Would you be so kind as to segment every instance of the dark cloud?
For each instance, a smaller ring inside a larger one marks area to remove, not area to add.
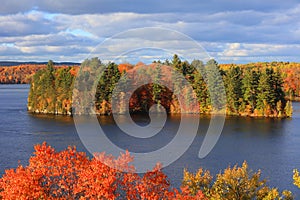
[[[185,1],[179,0],[163,0],[165,1],[157,0],[126,0],[128,1],[120,0],[87,0],[83,1],[65,0],[58,1],[38,1],[38,8],[43,11],[59,13],[74,14],[86,14],[97,13],[104,14],[102,13],[123,12],[148,13],[164,13],[169,12],[174,13],[186,13],[190,12],[203,13],[210,13],[227,11],[250,10],[254,10],[266,12],[274,10],[279,10],[292,8],[297,2],[296,0],[285,0],[284,3],[280,0],[270,0],[266,1],[256,0],[249,1],[241,0],[213,0],[209,1],[189,0]]]
[[[17,0],[4,0],[2,1],[1,2],[0,11],[0,15],[17,14],[15,13],[26,12],[32,10],[37,4],[37,0],[21,0],[23,1]]]
[[[193,12],[210,13],[227,11],[248,10],[254,10],[268,12],[268,11],[292,8],[297,2],[296,0],[286,0],[283,2],[280,0],[269,0],[265,1],[257,0],[248,1],[242,0],[213,0],[209,1],[189,0],[185,1],[179,0],[136,0],[87,0],[83,1],[67,0],[54,1],[44,0],[24,0],[20,1],[16,0],[3,0],[1,3],[0,14],[5,14],[29,11],[34,8],[46,12],[70,14],[93,14],[98,13],[98,14],[118,12],[152,13],[160,13],[173,12],[180,13]]]

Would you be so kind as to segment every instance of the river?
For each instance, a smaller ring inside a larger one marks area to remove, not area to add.
[[[300,190],[293,185],[292,175],[293,169],[300,168],[300,102],[293,102],[294,113],[292,118],[288,119],[251,118],[239,117],[227,117],[222,134],[217,144],[207,157],[203,159],[198,159],[198,154],[203,138],[203,133],[206,129],[209,121],[208,117],[201,117],[199,132],[191,146],[179,159],[169,166],[164,168],[164,172],[168,175],[173,185],[179,187],[182,177],[183,168],[187,168],[191,171],[195,171],[200,167],[208,169],[214,174],[230,165],[239,164],[240,166],[245,159],[248,163],[250,168],[254,170],[262,169],[262,177],[269,179],[269,186],[277,187],[281,190],[286,189],[292,190],[294,194],[300,195]],[[29,85],[0,85],[0,175],[3,175],[5,169],[17,167],[18,163],[26,165],[33,151],[33,146],[44,141],[53,146],[58,150],[62,150],[69,145],[75,145],[79,151],[87,151],[81,142],[74,126],[73,118],[68,116],[38,115],[28,114],[26,108]],[[110,134],[111,141],[116,141],[121,137],[122,133],[114,124],[112,117],[100,117],[102,127]],[[132,148],[140,148],[151,149],[159,148],[167,143],[169,139],[162,139],[154,144],[150,142],[141,145],[134,140],[127,139],[123,145]],[[172,136],[178,127],[179,117],[173,116],[169,116],[164,132]],[[143,116],[135,116],[135,119],[140,123],[147,121],[147,117]]]

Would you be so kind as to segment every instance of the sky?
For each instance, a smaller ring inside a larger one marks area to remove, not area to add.
[[[108,55],[122,54],[125,61],[134,62],[138,60],[130,60],[136,53],[137,49],[153,45],[159,49],[167,50],[169,45],[172,53],[180,53],[184,59],[186,55],[197,55],[197,51],[205,51],[210,58],[214,58],[220,63],[244,63],[262,61],[281,61],[300,62],[300,2],[295,0],[250,0],[212,0],[208,1],[200,0],[88,0],[81,1],[73,0],[61,0],[57,1],[43,0],[2,0],[0,8],[0,60],[23,61],[46,61],[50,59],[58,62],[63,61],[81,62],[92,55],[99,55],[100,59],[107,60],[111,59]],[[137,58],[151,59],[166,58],[169,54],[158,51],[144,49]],[[192,48],[175,34],[185,36],[199,45],[199,49]],[[162,34],[157,31],[151,32],[147,27],[163,28]],[[103,41],[112,40],[113,46],[103,46]],[[122,52],[121,49],[129,51],[131,46],[135,53]],[[175,44],[185,50],[183,51],[172,48]],[[136,29],[135,34],[124,34]]]

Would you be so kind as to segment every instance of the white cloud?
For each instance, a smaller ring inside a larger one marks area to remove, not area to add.
[[[221,55],[223,56],[230,57],[238,57],[247,56],[248,54],[247,50],[241,48],[241,44],[239,43],[232,43],[228,45],[228,48],[223,51]]]
[[[300,44],[250,44],[246,43],[242,44],[232,43],[226,43],[222,45],[224,49],[217,52],[210,52],[212,56],[216,58],[220,62],[246,62],[267,61],[299,61]],[[208,46],[210,44],[205,44]],[[216,45],[218,44],[213,44]]]

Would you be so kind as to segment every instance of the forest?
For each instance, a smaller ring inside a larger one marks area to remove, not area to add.
[[[231,67],[250,68],[259,68],[257,69],[273,68],[279,71],[282,77],[283,81],[283,89],[286,95],[286,98],[290,100],[300,101],[300,63],[288,62],[256,62],[258,63],[238,64],[220,64],[220,68],[224,70],[225,70]]]
[[[72,96],[73,92],[75,97],[80,87],[76,87],[73,91],[76,76],[79,70],[81,70],[77,78],[78,82],[82,81],[87,82],[93,81],[94,75],[93,67],[105,70],[96,85],[96,92],[94,97],[89,97],[94,99],[94,108],[98,114],[105,115],[112,113],[111,101],[114,88],[118,82],[122,81],[123,85],[128,85],[131,77],[144,79],[154,74],[154,79],[167,79],[161,75],[173,77],[173,73],[168,71],[160,71],[158,65],[165,66],[169,66],[184,77],[192,87],[197,99],[199,103],[199,110],[195,110],[195,107],[189,105],[188,109],[181,108],[176,95],[166,87],[161,85],[152,83],[141,86],[131,95],[129,103],[129,110],[131,113],[138,112],[148,112],[149,108],[154,104],[159,104],[163,105],[168,113],[178,113],[182,112],[191,113],[208,113],[217,112],[222,108],[217,106],[213,106],[211,102],[211,96],[216,96],[222,88],[220,88],[220,84],[223,80],[227,99],[214,99],[218,104],[226,103],[226,113],[230,115],[276,117],[292,117],[292,106],[290,99],[298,98],[299,92],[299,76],[294,76],[300,71],[300,66],[296,64],[284,63],[261,63],[241,65],[220,65],[213,59],[205,63],[199,60],[195,60],[190,63],[186,61],[182,61],[176,54],[171,61],[155,61],[138,72],[131,72],[133,68],[137,68],[144,65],[143,63],[138,63],[134,65],[128,63],[118,64],[112,63],[104,64],[97,58],[88,59],[83,62],[81,68],[73,67],[55,68],[53,62],[50,60],[46,67],[40,70],[33,75],[28,99],[28,110],[35,113],[72,114]],[[124,112],[125,105],[119,104],[113,109],[119,113]],[[173,80],[175,90],[179,88],[183,80]],[[192,91],[182,88],[181,93],[185,96]],[[124,98],[128,93],[120,91],[118,98]],[[82,114],[86,111],[76,110],[77,114]],[[200,73],[196,68],[203,69]],[[121,79],[127,74],[127,79]],[[211,69],[218,69],[217,73]],[[81,90],[88,90],[88,88],[81,88]],[[211,85],[210,89],[207,83]]]
[[[7,67],[9,66],[4,67],[0,67],[0,84],[26,84],[30,83],[32,77],[37,71],[46,67],[46,65],[20,65],[18,66],[13,66]]]
[[[5,62],[7,63],[0,62],[0,84],[29,84],[31,81],[33,75],[38,71],[47,67],[47,64],[39,63],[20,63],[22,64],[16,63],[17,65],[16,64],[12,62]],[[69,65],[66,64],[73,64],[71,66],[75,67],[78,65],[74,65],[77,63],[57,63],[59,64],[55,64],[55,67],[61,68],[65,68],[69,66]],[[7,66],[1,66],[1,64],[7,64]],[[12,66],[8,66],[8,64],[12,64]]]

